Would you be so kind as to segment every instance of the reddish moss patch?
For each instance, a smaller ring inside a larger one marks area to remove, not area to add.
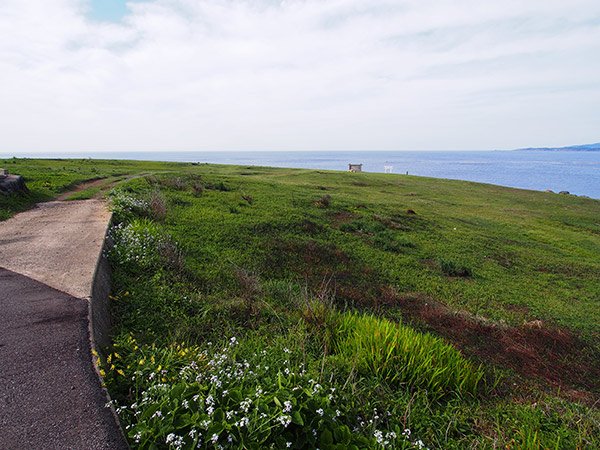
[[[295,278],[305,283],[309,289],[317,291],[322,284],[326,280],[337,302],[343,305],[363,307],[371,307],[379,303],[381,296],[376,273],[358,261],[350,257],[333,245],[313,240],[302,241],[298,240],[277,240],[269,243],[264,265],[270,276],[278,278]]]
[[[331,222],[331,226],[336,229],[340,227],[338,226],[343,223],[347,223],[351,222],[356,219],[356,215],[347,211],[338,211],[340,212],[330,213],[326,214],[330,217]]]
[[[588,398],[588,393],[580,391],[597,392],[600,388],[600,357],[570,330],[551,326],[538,321],[532,321],[518,327],[494,324],[477,318],[466,312],[455,312],[431,298],[417,293],[397,293],[392,289],[383,289],[382,294],[382,301],[387,307],[396,306],[407,312],[412,320],[441,335],[450,341],[467,354],[483,361],[491,362],[498,366],[507,367],[524,377],[547,383],[564,391],[569,389],[574,396]]]

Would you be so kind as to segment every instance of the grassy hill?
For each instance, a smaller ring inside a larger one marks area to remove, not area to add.
[[[115,244],[109,255],[114,268],[113,309],[118,323],[103,371],[133,448],[384,448],[574,448],[600,448],[600,417],[596,404],[600,387],[600,258],[600,201],[475,183],[397,175],[251,167],[142,162],[15,160],[13,174],[21,170],[33,192],[30,198],[0,200],[5,216],[37,199],[46,199],[85,180],[102,177],[108,183],[88,194],[95,195],[122,179],[143,175],[117,185],[110,191],[116,222],[112,234]]]

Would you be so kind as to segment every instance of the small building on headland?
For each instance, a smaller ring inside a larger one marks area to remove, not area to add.
[[[362,172],[362,164],[349,164],[349,168],[348,171],[351,172]]]

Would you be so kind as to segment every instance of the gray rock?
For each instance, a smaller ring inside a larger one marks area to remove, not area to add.
[[[30,193],[26,185],[22,176],[18,175],[7,175],[7,176],[0,178],[0,193],[5,195],[21,193]]]

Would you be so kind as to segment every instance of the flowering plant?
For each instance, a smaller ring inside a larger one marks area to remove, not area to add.
[[[117,364],[115,356],[111,357],[112,368],[105,378],[114,392],[118,385],[132,379],[134,403],[116,408],[134,448],[142,449],[159,448],[185,449],[202,448],[244,449],[275,448],[313,449],[404,448],[404,444],[410,444],[396,427],[391,431],[379,431],[372,425],[356,424],[350,417],[336,388],[314,379],[289,349],[275,346],[257,351],[245,358],[238,354],[238,340],[232,337],[223,349],[210,351],[178,346],[170,354],[170,360],[165,360],[165,356],[149,357],[147,347],[135,345],[136,350],[125,357],[122,350]],[[129,338],[127,344],[130,348],[136,342]],[[350,421],[355,427],[351,432]]]

